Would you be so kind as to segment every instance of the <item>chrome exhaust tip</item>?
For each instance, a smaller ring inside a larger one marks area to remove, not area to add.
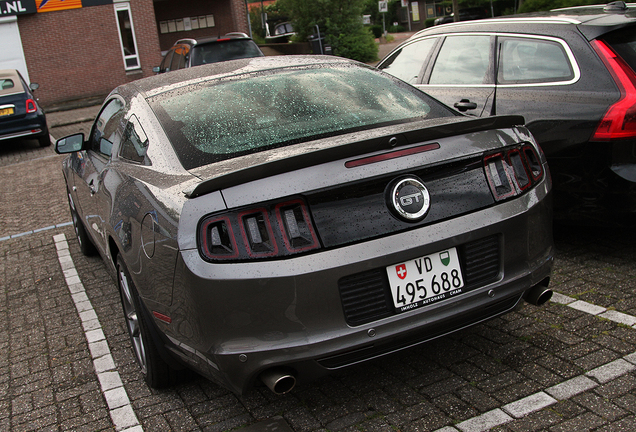
[[[286,394],[294,388],[296,384],[296,378],[291,370],[284,368],[271,368],[261,373],[260,376],[261,381],[274,393],[280,395]]]
[[[553,294],[552,290],[548,288],[549,279],[547,279],[534,286],[525,292],[523,297],[525,301],[536,306],[540,306],[544,304],[549,301]]]

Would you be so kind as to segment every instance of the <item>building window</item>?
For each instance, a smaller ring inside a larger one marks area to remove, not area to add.
[[[132,18],[129,2],[116,2],[114,6],[117,21],[119,29],[119,34],[123,57],[126,70],[139,69],[140,67],[139,57]]]

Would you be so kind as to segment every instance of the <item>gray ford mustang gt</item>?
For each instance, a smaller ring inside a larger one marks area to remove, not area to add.
[[[543,153],[518,116],[475,118],[460,114],[393,77],[353,61],[321,56],[289,56],[236,60],[159,75],[120,86],[107,97],[88,137],[80,133],[57,141],[56,151],[70,155],[62,164],[74,226],[83,254],[99,253],[118,282],[125,319],[135,354],[148,385],[158,387],[174,383],[174,370],[185,366],[240,394],[261,380],[278,394],[334,370],[413,346],[512,310],[523,300],[542,305],[552,295],[548,287],[553,261],[550,177]]]

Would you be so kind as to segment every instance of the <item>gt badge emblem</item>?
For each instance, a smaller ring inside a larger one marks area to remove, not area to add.
[[[388,189],[387,204],[392,213],[401,219],[412,222],[416,222],[422,220],[426,215],[430,207],[430,196],[428,190],[420,180],[414,177],[405,177],[397,180],[390,184]]]

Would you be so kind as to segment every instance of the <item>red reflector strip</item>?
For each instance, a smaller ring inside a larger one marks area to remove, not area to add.
[[[231,40],[231,38],[221,38],[216,40],[218,41],[216,42],[227,41]]]
[[[153,316],[161,321],[162,321],[168,324],[171,324],[172,320],[169,316],[163,314],[156,311],[153,311]]]
[[[437,142],[432,144],[429,144],[386,153],[380,155],[348,161],[345,163],[345,167],[352,168],[397,158],[429,151],[438,149],[441,147]]]

